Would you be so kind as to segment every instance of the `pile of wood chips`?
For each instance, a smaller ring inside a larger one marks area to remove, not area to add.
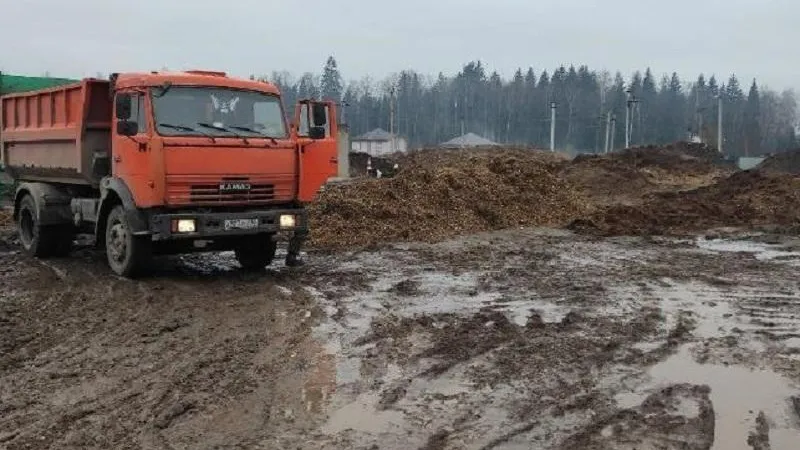
[[[760,170],[775,172],[781,172],[795,174],[800,174],[800,149],[794,149],[769,156],[762,161],[758,168]]]
[[[662,147],[652,146],[632,148],[601,155],[580,155],[564,167],[563,176],[571,183],[582,190],[595,203],[605,205],[620,204],[639,204],[645,196],[652,193],[692,189],[711,184],[732,174],[735,168],[712,148],[703,144],[679,142]]]
[[[692,234],[713,228],[734,226],[749,227],[767,225],[792,226],[800,225],[800,177],[784,174],[759,171],[738,172],[711,185],[687,191],[654,194],[647,197],[641,205],[616,205],[576,221],[571,225],[573,229],[607,235],[671,235]]]
[[[369,179],[328,187],[310,207],[310,248],[333,250],[362,249],[400,241],[440,241],[458,235],[516,227],[547,226],[563,226],[585,213],[588,206],[583,196],[557,174],[564,160],[555,155],[535,150],[507,149],[475,150],[448,150],[434,149],[415,152],[399,159],[400,169],[399,175],[389,179]]]

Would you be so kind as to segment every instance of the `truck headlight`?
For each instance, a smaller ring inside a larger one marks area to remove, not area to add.
[[[296,216],[292,215],[280,215],[279,220],[280,228],[285,229],[292,228],[296,227],[297,221]]]
[[[172,231],[179,233],[194,233],[196,230],[196,223],[195,219],[177,219],[172,221]]]

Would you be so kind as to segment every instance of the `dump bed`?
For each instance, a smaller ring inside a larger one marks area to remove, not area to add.
[[[112,101],[109,92],[109,82],[104,80],[86,79],[77,83],[29,92],[12,94],[0,97],[0,156],[7,172],[17,180],[31,180],[63,183],[96,185],[107,170],[111,144]]]

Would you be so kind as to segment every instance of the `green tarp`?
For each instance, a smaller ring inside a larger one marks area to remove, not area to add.
[[[0,73],[0,95],[12,93],[23,92],[53,87],[78,82],[79,80],[68,79],[64,78],[44,77],[35,77],[14,75],[4,74]]]

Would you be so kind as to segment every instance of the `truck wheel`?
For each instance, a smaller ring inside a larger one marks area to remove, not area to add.
[[[17,227],[20,240],[24,250],[32,256],[42,258],[53,256],[66,256],[70,252],[72,245],[72,228],[68,225],[59,225],[43,226],[38,219],[38,213],[33,196],[25,195],[22,200],[17,215]]]
[[[133,277],[140,274],[149,262],[152,254],[152,244],[149,237],[138,237],[133,235],[125,213],[124,207],[120,205],[113,208],[108,217],[105,236],[106,252],[109,265],[116,274],[126,277]]]
[[[240,245],[235,248],[235,255],[242,268],[249,271],[260,270],[269,265],[270,265],[275,256],[277,247],[277,243],[273,240],[271,235],[260,235],[251,238],[245,239]]]

